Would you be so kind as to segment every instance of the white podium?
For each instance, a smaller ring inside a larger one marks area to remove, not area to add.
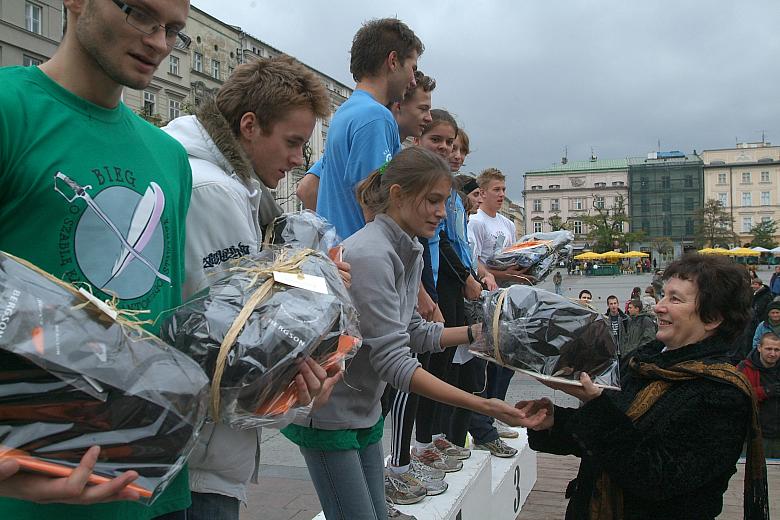
[[[536,481],[536,453],[529,448],[525,429],[517,428],[520,435],[517,439],[503,439],[511,446],[519,450],[515,457],[505,459],[491,456],[487,451],[472,450],[472,457],[463,461],[464,466],[461,471],[447,474],[446,481],[449,485],[448,490],[441,495],[426,498],[417,504],[395,506],[402,512],[413,515],[419,520],[515,520]],[[325,520],[325,514],[321,513],[314,519]]]

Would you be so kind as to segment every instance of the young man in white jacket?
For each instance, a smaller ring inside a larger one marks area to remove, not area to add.
[[[255,61],[238,67],[219,90],[213,100],[204,101],[197,109],[196,115],[180,117],[163,128],[187,149],[192,170],[192,197],[187,219],[184,299],[189,297],[206,285],[208,276],[225,268],[229,260],[260,251],[263,241],[263,231],[282,211],[271,192],[290,170],[303,164],[303,147],[310,137],[317,118],[328,117],[330,98],[323,83],[302,65],[288,56]],[[238,431],[221,424],[209,424],[204,429],[189,462],[192,497],[191,520],[238,520],[240,502],[246,502],[246,485],[251,480],[256,481],[259,464],[260,429]],[[317,372],[324,393],[335,381],[323,381],[325,373]]]

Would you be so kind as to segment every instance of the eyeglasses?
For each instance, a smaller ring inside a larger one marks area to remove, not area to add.
[[[192,42],[191,38],[179,30],[160,24],[157,20],[147,13],[129,5],[119,0],[112,0],[126,15],[126,22],[135,29],[147,35],[152,35],[160,28],[164,29],[166,43],[169,48],[174,47],[179,41],[184,48],[188,48]]]

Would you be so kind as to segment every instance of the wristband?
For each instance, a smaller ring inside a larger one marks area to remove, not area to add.
[[[467,335],[469,344],[471,344],[473,343],[475,339],[473,333],[471,325],[467,326]]]

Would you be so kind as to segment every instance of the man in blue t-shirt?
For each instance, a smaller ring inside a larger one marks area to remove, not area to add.
[[[325,149],[326,160],[322,166],[317,199],[317,212],[333,224],[342,238],[347,238],[365,225],[365,219],[355,194],[356,186],[373,171],[392,158],[401,149],[398,126],[387,105],[402,100],[407,88],[415,85],[414,72],[417,66],[417,59],[424,49],[423,44],[407,25],[396,19],[380,19],[366,22],[356,34],[352,44],[350,70],[357,83],[355,90],[348,100],[338,109],[331,122]]]

